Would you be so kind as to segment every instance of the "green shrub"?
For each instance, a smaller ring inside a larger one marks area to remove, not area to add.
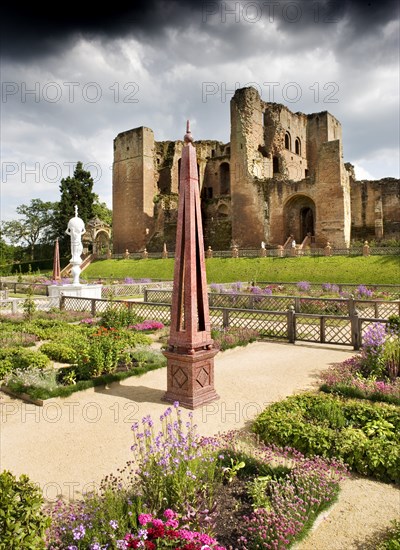
[[[44,354],[39,351],[35,351],[24,349],[22,348],[12,355],[13,368],[24,369],[30,367],[39,369],[43,369],[49,366],[50,362],[49,358]]]
[[[400,521],[392,521],[392,526],[389,531],[386,535],[384,540],[378,545],[377,550],[400,550]]]
[[[24,314],[25,319],[30,320],[33,316],[36,310],[36,306],[35,302],[33,298],[33,291],[31,286],[29,286],[28,289],[27,294],[28,294],[26,299],[24,300],[22,308],[23,308]]]
[[[384,402],[395,405],[400,406],[400,398],[393,395],[380,392],[376,392],[369,394],[359,388],[344,384],[338,384],[332,385],[324,384],[318,389],[325,393],[330,393],[340,395],[344,397],[356,398],[361,399],[369,400],[373,402]]]
[[[400,376],[400,337],[389,337],[386,341],[381,354],[381,361],[385,368],[385,372],[390,380],[393,382]]]
[[[269,407],[260,414],[252,427],[265,443],[275,443],[279,445],[289,445],[310,456],[317,455],[342,458],[354,470],[364,475],[370,475],[385,481],[400,481],[400,409],[393,405],[363,401],[347,400],[331,395],[308,393],[290,397]]]
[[[6,385],[12,390],[20,393],[25,392],[27,388],[39,388],[48,391],[52,391],[56,389],[58,385],[56,380],[57,372],[54,368],[46,369],[38,369],[29,367],[25,369],[15,369],[8,375],[5,378]]]
[[[399,335],[400,335],[400,315],[390,315],[388,319],[389,323],[388,324],[388,328],[390,329]]]
[[[18,480],[10,471],[3,471],[0,475],[0,530],[1,534],[0,549],[27,550],[37,550],[45,548],[44,539],[45,531],[50,525],[50,519],[46,517],[42,511],[43,500],[40,489],[30,481],[26,475],[21,475]]]
[[[119,337],[117,331],[113,332],[103,327],[99,327],[99,330],[91,336],[86,346],[79,350],[77,361],[77,368],[78,378],[82,380],[88,379],[99,376],[105,373],[110,373],[115,371],[124,346],[123,342]]]
[[[118,329],[118,335],[120,339],[122,339],[125,345],[131,348],[136,348],[139,346],[149,346],[152,342],[151,338],[147,335],[143,333],[134,331],[127,329]]]
[[[62,342],[50,342],[48,343],[44,343],[40,348],[40,352],[44,354],[48,357],[54,361],[65,363],[69,363],[74,364],[77,360],[77,353],[75,349],[67,345]]]
[[[12,371],[13,365],[11,359],[6,358],[4,359],[0,359],[0,381],[4,379],[6,375]]]
[[[49,358],[43,353],[23,348],[8,348],[0,350],[0,361],[4,369],[8,371],[10,370],[10,362],[11,364],[11,369],[25,369],[29,367],[40,369],[46,368],[50,363]]]
[[[24,324],[23,328],[29,332],[36,335],[41,340],[61,341],[72,340],[78,336],[85,335],[86,327],[79,325],[70,325],[68,322],[56,319],[35,319],[35,320]]]
[[[108,329],[113,328],[125,328],[129,326],[129,325],[133,325],[143,320],[141,317],[137,316],[135,312],[130,308],[128,306],[128,301],[125,306],[121,307],[117,307],[111,302],[110,302],[100,321],[100,325]]]
[[[150,350],[135,350],[126,353],[123,358],[128,366],[135,366],[135,365],[139,367],[149,365],[156,365],[165,366],[167,361],[165,357],[159,352]]]

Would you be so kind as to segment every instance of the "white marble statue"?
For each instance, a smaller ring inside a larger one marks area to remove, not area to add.
[[[81,256],[83,251],[82,236],[85,232],[85,227],[84,223],[82,219],[78,217],[78,208],[75,204],[75,217],[69,220],[68,225],[66,232],[71,238],[71,254],[72,256],[70,262],[73,266],[71,270],[73,277],[73,284],[80,284],[79,280],[79,276],[81,271],[80,266],[82,262]]]

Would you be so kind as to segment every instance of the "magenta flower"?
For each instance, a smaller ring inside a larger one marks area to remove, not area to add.
[[[145,525],[153,520],[153,518],[151,514],[140,514],[138,517],[138,521],[140,524],[141,525]]]

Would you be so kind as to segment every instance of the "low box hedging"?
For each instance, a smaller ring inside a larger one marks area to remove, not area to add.
[[[77,352],[73,347],[66,344],[62,342],[48,342],[43,344],[40,348],[40,352],[44,354],[51,359],[58,362],[65,363],[69,363],[74,364],[77,360]]]
[[[272,443],[292,446],[309,456],[320,455],[324,457],[335,457],[343,459],[353,470],[361,474],[371,476],[384,481],[400,482],[400,408],[389,404],[352,400],[348,400],[332,395],[306,393],[302,395],[293,396],[272,405],[262,412],[255,421],[253,429],[265,443]]]
[[[2,374],[5,374],[11,370],[16,369],[26,369],[30,367],[41,369],[46,368],[50,363],[50,359],[43,353],[20,347],[14,348],[6,348],[0,351],[0,380]]]

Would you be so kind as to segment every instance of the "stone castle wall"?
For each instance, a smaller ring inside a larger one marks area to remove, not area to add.
[[[241,247],[259,248],[262,240],[272,247],[284,243],[291,234],[299,244],[310,234],[307,244],[324,246],[328,241],[337,248],[349,247],[350,239],[396,235],[400,232],[399,181],[390,178],[374,182],[355,182],[352,167],[343,163],[342,129],[338,120],[327,111],[313,114],[293,113],[284,105],[263,102],[255,88],[244,88],[237,90],[231,101],[231,134],[229,143],[207,140],[195,142],[197,156],[205,245],[217,249],[228,249],[234,242]],[[113,206],[114,252],[149,250],[160,250],[166,241],[168,249],[174,249],[178,201],[180,160],[183,145],[182,141],[155,142],[152,130],[141,127],[119,134],[114,141]]]

